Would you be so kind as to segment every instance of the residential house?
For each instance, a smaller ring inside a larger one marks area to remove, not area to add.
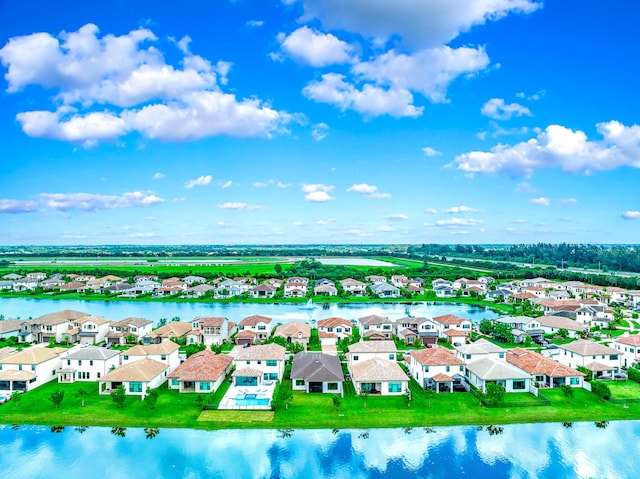
[[[372,340],[388,340],[392,339],[393,329],[393,322],[385,317],[377,315],[370,315],[358,319],[360,333],[362,337],[366,337]]]
[[[188,358],[167,376],[169,380],[168,385],[169,389],[178,389],[180,393],[187,393],[192,392],[205,394],[215,392],[222,384],[231,371],[233,364],[233,358],[226,354],[214,354],[209,348],[192,355]]]
[[[15,273],[10,273],[3,276],[2,275],[2,279],[11,281],[15,281],[23,278],[23,276]]]
[[[380,298],[395,298],[399,297],[401,293],[400,289],[393,285],[385,282],[375,283],[370,286],[370,288],[374,295],[378,296]]]
[[[337,356],[319,353],[314,353],[308,354],[304,352],[299,352],[293,357],[291,373],[292,387],[293,390],[303,390],[308,393],[320,393],[339,394],[343,397],[343,388],[344,376],[339,358]]]
[[[261,283],[250,290],[250,293],[253,298],[273,298],[278,290],[278,287],[271,285],[267,283]]]
[[[505,392],[528,392],[533,379],[532,375],[504,360],[498,360],[488,357],[486,357],[466,364],[465,371],[466,376],[470,384],[485,393],[487,392],[486,386],[490,383],[495,383],[500,385],[504,388]]]
[[[329,345],[335,345],[339,339],[347,338],[352,336],[352,329],[353,327],[351,322],[343,318],[335,317],[331,317],[317,321],[318,334],[322,345],[328,344]]]
[[[365,279],[368,283],[373,284],[387,283],[387,279],[385,276],[375,275],[370,275],[365,277]]]
[[[284,365],[286,348],[274,343],[269,344],[252,346],[243,349],[238,353],[234,360],[234,364],[236,369],[233,375],[235,386],[258,386],[266,381],[282,380],[284,372]]]
[[[448,298],[455,297],[457,293],[455,289],[454,289],[450,286],[444,285],[440,285],[442,286],[435,286],[434,290],[436,297],[443,298]]]
[[[187,334],[191,332],[193,328],[191,323],[180,321],[171,321],[165,325],[154,330],[147,334],[144,339],[144,343],[154,343],[156,344],[164,342],[168,342],[173,339],[184,338],[186,339]]]
[[[79,332],[78,333],[80,344],[97,344],[103,342],[109,334],[111,325],[111,321],[102,317],[88,316],[73,321],[72,323],[74,327],[78,328]]]
[[[435,346],[430,348],[419,350],[413,350],[405,355],[405,361],[409,369],[411,375],[424,389],[431,388],[437,392],[444,391],[454,392],[454,385],[460,385],[464,380],[464,361],[455,355],[455,353],[441,346]]]
[[[314,296],[337,296],[338,291],[335,285],[331,284],[323,284],[314,286]]]
[[[191,322],[192,330],[188,334],[187,340],[188,344],[203,344],[207,347],[209,347],[213,344],[222,344],[225,340],[229,339],[228,320],[226,317],[198,317]]]
[[[443,315],[432,318],[437,326],[437,330],[439,337],[445,338],[448,336],[444,333],[448,330],[453,329],[461,331],[468,333],[471,332],[473,323],[468,319],[457,316],[450,314],[446,314],[448,315]]]
[[[524,316],[505,316],[494,319],[496,322],[506,324],[512,328],[512,332],[515,342],[521,343],[528,337],[537,340],[541,340],[544,336],[544,331],[541,329],[539,321],[535,318]]]
[[[16,391],[25,392],[30,391],[46,383],[56,379],[56,376],[61,367],[62,356],[67,354],[68,350],[61,348],[32,347],[4,358],[0,362],[0,392],[9,392]]]
[[[437,344],[438,335],[437,330],[437,325],[432,319],[423,317],[404,317],[395,321],[394,326],[394,332],[398,338],[402,340],[407,344],[414,344],[421,341],[423,345],[428,346]]]
[[[14,281],[10,280],[1,280],[0,283],[0,290],[4,291],[9,290],[13,290],[13,287]]]
[[[238,325],[238,332],[236,336],[236,344],[255,344],[263,341],[269,338],[271,334],[271,326],[272,318],[259,315],[253,315],[242,319]]]
[[[628,335],[626,332],[625,335],[618,337],[613,341],[612,346],[621,354],[621,366],[626,367],[637,366],[640,361],[640,334]]]
[[[451,281],[443,279],[444,278],[436,278],[438,279],[432,281],[431,285],[434,290],[439,287],[443,287],[445,286],[453,289],[453,284]]]
[[[311,335],[311,329],[308,323],[294,321],[280,325],[275,329],[274,336],[286,338],[285,339],[287,343],[300,343],[306,348],[309,342]]]
[[[93,346],[75,347],[66,357],[62,358],[62,368],[58,374],[58,383],[72,383],[76,381],[96,381],[113,369],[120,365],[120,351]]]
[[[99,380],[99,393],[102,395],[107,395],[120,386],[123,386],[127,395],[140,395],[142,400],[146,395],[148,390],[159,387],[167,380],[167,376],[169,372],[169,367],[166,363],[157,361],[150,358],[146,357],[139,360],[123,364],[114,370],[107,373]]]
[[[543,355],[533,351],[520,348],[515,348],[506,353],[506,361],[531,375],[538,387],[548,387],[552,388],[567,385],[573,387],[582,387],[584,374]]]
[[[409,379],[397,362],[397,350],[393,341],[363,341],[349,345],[348,362],[348,367],[357,395],[364,391],[370,394],[389,395],[396,395],[403,394],[408,388]]]
[[[6,319],[4,320],[0,320],[0,339],[7,339],[11,337],[19,338],[21,331],[31,331],[31,322],[26,320],[10,319]]]
[[[491,285],[494,281],[495,283],[495,278],[494,278],[490,276],[481,276],[477,278],[477,280],[487,285]]]
[[[504,360],[505,356],[505,349],[498,346],[485,339],[480,339],[475,342],[456,347],[456,355],[465,362],[465,364],[485,358]]]
[[[571,338],[576,338],[587,330],[587,327],[577,321],[564,317],[551,315],[549,316],[543,316],[536,318],[539,323],[541,328],[545,334],[553,334],[562,329],[566,330]]]
[[[405,275],[392,275],[391,278],[391,284],[397,287],[398,288],[404,288],[408,284],[409,280]]]
[[[556,359],[561,363],[573,368],[583,367],[589,370],[593,373],[594,378],[604,378],[609,377],[619,372],[621,364],[620,353],[617,349],[587,340],[579,340],[574,342],[558,346],[559,352]]]
[[[167,341],[156,344],[144,345],[138,345],[121,352],[121,363],[125,364],[147,358],[166,364],[168,367],[167,373],[171,372],[180,364],[179,351],[180,346],[176,343],[172,341]]]
[[[352,296],[358,296],[358,297],[366,295],[366,284],[362,282],[356,280],[352,278],[347,278],[340,281],[341,286],[344,292]]]
[[[216,289],[214,286],[207,284],[202,283],[189,287],[184,293],[189,296],[199,298],[203,297],[208,294],[215,294]],[[210,293],[213,291],[215,293]]]
[[[230,279],[225,279],[216,285],[216,297],[221,298],[239,296],[248,290],[243,284],[237,281]]]
[[[308,282],[301,281],[305,278],[290,278],[288,282],[284,286],[284,297],[305,297],[308,291]]]
[[[39,285],[43,290],[52,290],[61,286],[65,284],[65,283],[66,282],[59,278],[50,278],[52,279],[47,279],[40,282]]]
[[[153,321],[141,318],[129,317],[120,321],[112,323],[110,327],[111,331],[107,334],[106,341],[115,344],[122,345],[126,344],[128,335],[132,341],[128,342],[136,342],[144,338],[152,331]]]
[[[13,281],[13,287],[14,291],[34,291],[38,286],[38,280],[32,279],[26,277]]]
[[[206,278],[199,276],[190,275],[183,278],[182,279],[182,280],[187,286],[192,287],[198,284],[201,284],[206,283]]]
[[[47,274],[43,272],[31,272],[26,274],[25,278],[28,279],[37,281],[41,281],[46,279],[47,278]]]
[[[89,316],[88,314],[82,312],[71,310],[65,310],[44,315],[32,320],[32,333],[36,342],[49,342],[52,337],[57,342],[62,342],[69,333],[69,330],[73,328],[72,321]]]

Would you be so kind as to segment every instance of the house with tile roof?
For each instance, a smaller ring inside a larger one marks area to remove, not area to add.
[[[152,331],[153,321],[142,318],[129,317],[120,321],[112,322],[110,326],[110,330],[105,340],[114,344],[122,345],[126,344],[126,336],[134,336],[134,343],[142,339]]]
[[[216,354],[208,349],[206,349],[192,355],[188,358],[173,371],[168,376],[169,381],[168,385],[169,389],[178,389],[180,393],[187,393],[191,392],[200,393],[209,393],[217,391],[217,390],[231,372],[233,364],[233,358],[226,354]]]
[[[336,344],[338,339],[348,338],[352,336],[352,329],[353,327],[351,322],[343,318],[334,317],[322,319],[317,321],[318,332],[321,344]]]
[[[254,298],[273,298],[278,291],[278,287],[267,283],[262,283],[250,289],[250,295]]]
[[[339,394],[343,397],[343,388],[344,376],[339,358],[337,356],[319,353],[311,353],[299,352],[293,357],[291,373],[292,389],[297,390],[302,390],[308,393],[320,393]]]
[[[545,334],[552,334],[557,333],[560,329],[564,329],[568,331],[569,337],[574,338],[585,332],[587,330],[586,326],[575,320],[566,317],[551,315],[547,315],[536,318]]]
[[[120,351],[108,349],[102,347],[90,346],[83,347],[79,346],[72,349],[68,355],[62,358],[62,368],[58,373],[58,383],[73,383],[77,381],[95,381],[99,379],[111,370],[120,365]]]
[[[10,393],[13,391],[28,392],[48,382],[55,380],[62,364],[62,358],[68,353],[68,349],[58,348],[34,347],[13,354],[6,357],[0,361],[0,392]]]
[[[98,381],[100,395],[108,395],[120,386],[123,386],[127,395],[137,395],[144,399],[149,389],[160,387],[167,380],[167,376],[169,372],[169,367],[166,363],[157,361],[150,358],[146,357],[139,360],[124,364],[106,374]]]
[[[74,327],[78,328],[79,343],[89,345],[101,343],[105,340],[110,330],[112,322],[105,318],[93,316],[89,316],[72,321]]]
[[[592,341],[584,340],[579,340],[574,342],[558,346],[559,352],[556,359],[561,363],[573,368],[584,367],[592,372],[594,378],[603,378],[610,377],[620,371],[621,363],[620,352],[616,349]]]
[[[617,350],[618,350],[621,356],[621,365],[624,367],[637,366],[640,362],[640,334],[636,334],[630,335],[627,333],[617,338],[612,342],[611,346]]]
[[[447,338],[445,332],[450,329],[454,329],[469,333],[472,329],[472,322],[468,319],[464,318],[451,314],[446,314],[448,315],[443,315],[432,318],[437,326],[437,330],[439,337],[443,338]]]
[[[506,353],[505,361],[521,369],[532,376],[538,387],[548,387],[552,388],[567,385],[574,387],[582,387],[583,383],[584,374],[574,369],[564,365],[550,358],[536,352],[530,350],[519,348],[515,348]]]
[[[502,386],[506,392],[528,392],[533,379],[532,375],[513,365],[503,360],[498,360],[488,357],[486,357],[466,364],[465,371],[466,376],[470,384],[485,393],[487,384],[492,383],[496,383]]]
[[[268,339],[271,335],[272,329],[271,325],[272,319],[268,317],[259,315],[252,315],[241,320],[238,325],[238,333],[235,338],[236,344],[256,344]]]
[[[406,365],[409,369],[410,375],[425,389],[429,388],[439,392],[444,391],[453,392],[455,384],[461,384],[464,380],[464,362],[453,352],[448,349],[441,346],[434,346],[434,347],[418,350],[412,350],[404,356]]]
[[[399,365],[394,361],[386,360],[379,357],[372,357],[372,358],[354,363],[350,370],[351,378],[357,395],[366,392],[373,395],[402,395],[408,390],[409,378]]]
[[[184,321],[171,321],[165,325],[154,330],[153,330],[145,336],[144,341],[146,344],[155,343],[169,342],[170,340],[185,337],[192,331],[192,324]]]
[[[187,335],[187,344],[204,344],[207,348],[214,344],[220,344],[229,339],[229,320],[225,317],[198,317],[191,322],[192,330]]]
[[[474,342],[457,347],[456,348],[456,355],[467,364],[474,361],[485,358],[490,358],[498,360],[504,360],[505,356],[505,349],[504,349],[485,339],[482,338]]]
[[[156,344],[142,345],[138,345],[121,352],[121,363],[126,364],[130,362],[134,362],[144,358],[148,358],[168,365],[168,372],[172,371],[180,364],[179,351],[180,346],[176,343],[172,341],[166,341]]]
[[[233,373],[235,386],[254,386],[258,385],[264,381],[269,381],[282,380],[284,372],[284,365],[286,348],[274,343],[269,344],[252,346],[241,349],[234,359],[234,364],[237,370]]]
[[[356,280],[352,278],[347,278],[340,281],[340,284],[344,292],[352,296],[366,296],[366,284],[362,282]]]
[[[35,341],[40,342],[48,342],[52,336],[56,342],[62,342],[69,331],[73,328],[72,321],[89,316],[87,313],[71,310],[64,310],[58,312],[47,314],[34,319],[31,323],[32,329],[32,334]]]
[[[370,338],[372,340],[389,340],[392,338],[393,330],[393,322],[387,318],[379,315],[369,315],[358,319],[358,322],[361,336]]]
[[[295,321],[279,325],[274,332],[274,336],[280,337],[284,338],[287,343],[299,343],[306,347],[308,345],[311,335],[311,329],[309,324],[303,322]]]

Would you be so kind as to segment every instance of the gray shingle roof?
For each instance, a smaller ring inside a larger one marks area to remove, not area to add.
[[[304,352],[299,352],[294,356],[292,365],[291,376],[292,379],[303,379],[306,381],[321,382],[336,381],[341,382],[345,380],[339,358],[336,356],[319,353],[314,353],[308,354]]]

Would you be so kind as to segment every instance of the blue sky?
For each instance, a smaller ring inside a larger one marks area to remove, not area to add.
[[[207,2],[137,1],[86,2],[0,1],[0,141],[0,245],[141,244],[445,243],[527,243],[534,242],[637,243],[640,226],[640,97],[637,93],[640,64],[638,60],[640,5],[634,2],[503,0],[244,0]]]

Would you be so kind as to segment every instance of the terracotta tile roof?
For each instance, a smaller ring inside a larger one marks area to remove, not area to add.
[[[538,297],[533,294],[529,293],[524,292],[526,293],[519,293],[511,295],[510,297],[517,299],[533,299]]]
[[[267,323],[267,324],[271,323],[272,319],[272,318],[264,316],[258,315],[252,315],[241,320],[239,324],[241,326],[254,326],[261,322]]]
[[[420,365],[463,365],[464,361],[459,358],[451,351],[446,348],[439,346],[433,346],[435,347],[418,350],[413,350],[409,352],[409,355],[416,359]]]
[[[322,320],[318,320],[317,323],[318,328],[325,328],[343,326],[347,327],[352,328],[352,323],[344,318],[336,317],[330,317]]]
[[[311,334],[311,329],[309,324],[301,322],[290,322],[279,326],[275,329],[274,336],[301,338],[301,339],[310,338]]]
[[[284,360],[286,348],[272,342],[271,344],[252,346],[243,349],[236,355],[236,361],[251,360]]]
[[[606,365],[595,361],[585,365],[587,369],[593,372],[602,372],[611,371],[615,369],[615,367]]]
[[[454,382],[453,378],[443,373],[439,373],[430,378],[434,381],[438,383],[443,382]]]
[[[470,320],[451,314],[447,314],[449,315],[445,315],[434,317],[433,320],[440,323],[444,325],[458,325]]]
[[[233,372],[232,377],[262,377],[264,373],[260,370],[254,368],[248,367],[242,367],[244,368],[237,369]]]
[[[14,354],[2,360],[2,364],[39,364],[58,357],[62,353],[63,353],[69,350],[62,348],[33,347]]]
[[[206,349],[190,356],[167,377],[184,381],[216,381],[220,376],[224,374],[233,362],[233,358],[225,354],[216,354]]]
[[[640,346],[640,334],[634,334],[636,335],[632,335],[624,337],[618,337],[614,342],[616,343],[628,345],[633,346]]]
[[[81,325],[87,322],[92,322],[98,325],[106,324],[107,323],[111,324],[111,320],[106,319],[106,318],[91,316],[87,316],[74,321]]]
[[[385,317],[378,315],[370,315],[363,317],[359,318],[359,322],[364,325],[386,324],[390,324],[393,322],[391,321]]]
[[[117,327],[132,325],[139,328],[149,324],[153,324],[153,321],[142,318],[133,317],[128,317],[111,325]]]
[[[226,319],[225,317],[199,317],[194,320],[194,322],[197,321],[204,327],[222,327]]]
[[[559,348],[584,356],[619,354],[618,350],[601,344],[586,340],[579,340],[577,341],[559,346]]]
[[[518,379],[531,378],[530,374],[515,366],[508,362],[489,358],[483,358],[467,364],[466,368],[474,374],[485,381],[491,381],[511,379]]]
[[[35,324],[54,325],[61,324],[72,320],[76,320],[89,315],[89,314],[73,310],[65,310],[53,313],[52,313],[38,317],[33,320]]]
[[[549,377],[569,377],[584,376],[584,374],[577,371],[554,360],[533,351],[527,350],[520,348],[515,348],[506,354],[506,360],[512,364],[532,375],[545,375]]]
[[[445,331],[444,330],[444,334],[450,337],[466,337],[468,332],[464,331],[455,329],[449,329]]]
[[[118,367],[114,370],[109,372],[100,378],[99,382],[106,381],[134,381],[147,382],[157,377],[167,370],[169,366],[165,363],[160,362],[149,358],[145,358],[128,363]]]
[[[133,347],[125,351],[121,351],[123,355],[134,356],[142,356],[155,355],[170,354],[178,350],[179,350],[180,346],[176,343],[172,341],[164,341],[158,344],[138,345]]]
[[[237,333],[236,338],[243,339],[251,339],[257,336],[257,332],[250,330],[244,330]]]
[[[583,331],[587,328],[582,324],[574,320],[567,318],[559,316],[542,316],[537,318],[536,318],[541,326],[562,329],[566,329],[569,331]]]
[[[35,373],[30,371],[24,370],[2,370],[0,373],[0,380],[11,381],[29,381],[37,377]]]

